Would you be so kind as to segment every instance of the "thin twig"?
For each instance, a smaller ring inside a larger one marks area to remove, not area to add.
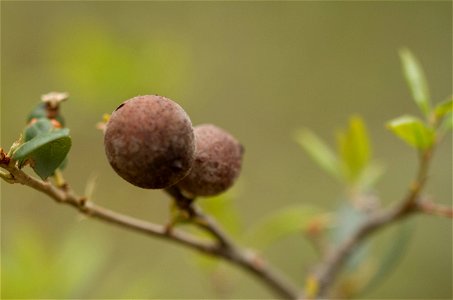
[[[181,209],[186,211],[189,215],[193,222],[192,223],[208,233],[216,239],[220,247],[231,248],[236,248],[233,242],[228,236],[220,227],[215,221],[214,219],[204,213],[199,207],[195,205],[194,200],[196,199],[189,198],[183,195],[177,187],[173,186],[165,190],[168,194],[172,196],[175,201],[177,206]]]
[[[359,245],[374,232],[406,217],[417,211],[417,202],[426,180],[429,164],[431,159],[432,149],[428,149],[421,154],[419,168],[416,177],[410,187],[407,195],[397,206],[384,210],[378,211],[372,214],[349,236],[341,243],[330,251],[316,269],[314,276],[317,282],[317,289],[315,295],[309,295],[318,298],[326,298],[327,295],[336,277],[340,271],[343,265]]]
[[[452,219],[453,217],[453,208],[451,207],[435,203],[428,201],[421,201],[417,203],[417,207],[418,211],[424,213]]]
[[[87,216],[98,219],[150,235],[157,237],[174,241],[185,246],[191,247],[206,253],[213,254],[217,251],[215,246],[201,240],[196,239],[186,233],[179,231],[174,231],[167,233],[164,226],[144,221],[118,213],[97,205],[83,197],[75,195],[69,187],[65,188],[58,188],[49,182],[40,180],[30,176],[21,170],[11,165],[6,166],[2,165],[2,167],[9,171],[13,179],[9,183],[17,183],[28,186],[47,195],[59,203],[66,204],[74,207]]]
[[[25,185],[45,194],[57,202],[71,206],[77,209],[82,213],[92,218],[96,219],[151,236],[171,241],[212,256],[223,259],[249,272],[273,291],[280,299],[297,299],[299,292],[289,281],[268,265],[253,252],[237,247],[210,216],[206,215],[190,201],[186,208],[190,210],[197,222],[195,224],[215,237],[216,243],[207,242],[182,231],[173,229],[169,230],[166,226],[155,224],[128,216],[105,208],[95,204],[84,197],[77,196],[68,185],[59,188],[47,181],[43,181],[30,176],[15,166],[14,161],[8,162],[0,162],[0,167],[8,171],[10,175],[7,182]],[[168,190],[173,197],[184,197],[181,195],[177,195],[175,190]]]

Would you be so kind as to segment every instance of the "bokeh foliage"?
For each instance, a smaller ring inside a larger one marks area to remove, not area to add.
[[[300,207],[291,213],[306,215],[305,207],[317,206],[327,213],[344,201],[343,186],[326,176],[300,149],[291,136],[297,128],[308,128],[325,138],[336,128],[345,128],[337,133],[339,147],[346,150],[354,139],[346,139],[353,132],[361,132],[361,122],[355,117],[347,127],[343,125],[354,114],[363,116],[372,139],[373,155],[379,163],[369,178],[387,204],[401,198],[414,171],[416,158],[383,127],[383,122],[403,114],[419,114],[410,99],[413,94],[424,111],[427,89],[407,90],[396,52],[404,45],[416,53],[430,82],[429,97],[437,100],[451,93],[451,43],[452,29],[451,3],[327,3],[315,2],[301,3],[61,2],[2,2],[2,61],[1,146],[8,147],[25,125],[24,118],[42,94],[52,90],[67,90],[72,96],[63,109],[73,142],[65,175],[77,191],[83,192],[91,171],[99,175],[93,200],[121,211],[161,222],[167,221],[169,200],[162,193],[135,189],[116,178],[104,158],[101,134],[93,127],[103,113],[111,111],[123,100],[139,94],[158,93],[179,101],[190,114],[194,123],[214,122],[232,132],[245,144],[246,152],[243,175],[231,194],[219,200],[229,202],[223,210],[212,204],[217,199],[203,199],[201,204],[227,222],[229,232],[247,233],[274,211],[285,213],[285,207]],[[226,266],[201,268],[194,255],[173,245],[152,240],[87,220],[80,221],[77,216],[31,191],[2,183],[2,295],[12,298],[105,297],[176,298],[223,297],[270,298],[263,288],[241,273]],[[385,298],[451,298],[451,243],[452,229],[449,220],[417,218],[409,247],[395,272],[377,288],[363,296]],[[298,233],[283,236],[276,231],[280,242],[260,249],[272,261],[300,282],[316,258],[311,245]],[[451,138],[447,137],[435,160],[428,190],[441,203],[451,202],[451,157]],[[359,161],[341,150],[337,158],[341,174],[346,172],[352,182],[370,156],[363,146]],[[377,236],[377,255],[388,252],[395,235],[405,237],[395,228]],[[373,179],[381,173],[383,163],[387,172],[375,186]],[[244,243],[252,245],[259,240],[243,238]],[[73,274],[63,271],[66,267],[75,270]],[[409,82],[421,79],[408,75]],[[216,276],[205,276],[217,269]],[[438,106],[437,113],[442,114],[442,106]],[[224,213],[234,209],[236,215]],[[230,220],[239,219],[240,226]]]

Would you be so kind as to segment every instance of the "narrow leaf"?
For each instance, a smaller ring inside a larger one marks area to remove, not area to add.
[[[351,235],[357,228],[368,216],[365,212],[359,210],[348,201],[342,201],[341,204],[336,213],[336,225],[334,229],[331,234],[331,238],[336,245],[340,244],[350,237]],[[352,270],[356,268],[368,255],[369,247],[369,242],[368,242],[361,245],[348,259],[346,264],[347,269]]]
[[[236,236],[240,234],[242,230],[242,224],[240,216],[239,211],[235,205],[234,198],[233,200],[229,192],[218,196],[204,199],[200,204],[205,212],[209,213],[225,227],[228,232]]]
[[[369,162],[371,154],[368,136],[363,120],[359,117],[355,116],[350,118],[349,127],[346,131],[340,131],[337,135],[337,141],[340,155],[341,155],[343,167],[348,178],[352,181],[357,181]]]
[[[442,130],[444,131],[448,131],[452,129],[453,127],[453,113],[451,112],[445,116],[441,125]]]
[[[341,179],[341,172],[339,162],[337,157],[331,149],[315,134],[311,131],[307,129],[299,130],[295,135],[295,140],[310,156],[321,168],[331,175],[338,179]]]
[[[359,296],[370,291],[374,288],[378,286],[396,267],[406,252],[408,248],[412,235],[414,227],[412,222],[404,222],[395,233],[387,249],[383,255],[379,256],[380,258],[378,265],[379,266],[377,270],[366,285],[359,293],[360,295],[355,296]]]
[[[369,163],[365,169],[363,171],[360,178],[360,185],[365,188],[368,189],[373,188],[380,178],[381,178],[385,171],[385,167],[381,164],[373,161],[374,162]]]
[[[435,116],[437,120],[441,119],[447,114],[453,111],[453,98],[442,102],[437,105],[436,106],[434,112],[435,112]]]
[[[428,116],[430,112],[431,108],[430,101],[430,97],[428,87],[423,70],[420,64],[413,54],[407,49],[401,49],[399,53],[402,64],[405,77],[411,91],[413,98],[418,106],[425,115]]]
[[[435,133],[433,129],[429,127],[419,119],[412,116],[402,116],[391,121],[387,123],[387,127],[396,135],[403,140],[409,145],[418,149],[425,149],[429,148],[433,144],[435,137]]]
[[[310,222],[313,218],[321,213],[320,209],[313,206],[301,205],[295,206],[287,207],[270,215],[254,226],[251,230],[248,235],[250,239],[256,246],[261,248],[269,245],[277,240],[296,233],[300,233],[307,229],[310,224]]]
[[[33,169],[42,179],[44,179],[53,174],[56,169],[62,164],[71,146],[71,139],[69,136],[69,129],[65,128],[49,132],[41,133],[19,147],[13,155],[14,159],[18,160],[21,166],[26,161],[30,161]]]

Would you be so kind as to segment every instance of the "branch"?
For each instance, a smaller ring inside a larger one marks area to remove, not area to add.
[[[0,166],[9,171],[11,177],[8,182],[11,183],[19,183],[30,187],[47,195],[58,203],[69,205],[77,209],[82,213],[90,217],[121,226],[125,228],[144,233],[153,236],[173,241],[188,247],[193,248],[205,253],[213,254],[217,251],[215,247],[203,241],[196,239],[189,235],[180,231],[167,232],[165,227],[161,225],[151,223],[128,216],[112,211],[97,205],[92,202],[87,200],[83,197],[78,196],[73,193],[68,186],[60,189],[56,187],[49,182],[40,180],[30,176],[16,167],[10,164]]]
[[[236,248],[232,240],[228,236],[211,217],[203,213],[200,207],[194,205],[194,201],[195,199],[184,196],[178,188],[173,186],[164,190],[174,199],[176,204],[181,210],[186,211],[193,222],[193,224],[210,234],[219,243],[219,247],[229,248],[233,249]]]
[[[418,173],[409,190],[405,198],[401,201],[399,205],[393,207],[385,210],[378,211],[369,216],[355,231],[341,243],[327,254],[324,259],[316,269],[313,277],[316,278],[317,286],[314,297],[318,298],[325,298],[336,277],[340,271],[343,265],[351,255],[357,247],[376,231],[407,217],[413,213],[418,211],[420,206],[417,202],[421,192],[425,184],[429,165],[431,159],[432,149],[429,149],[421,154]]]
[[[47,181],[43,181],[28,175],[17,167],[14,161],[1,158],[0,167],[7,170],[9,174],[2,173],[1,178],[10,183],[21,183],[47,195],[58,203],[65,204],[74,207],[82,213],[90,217],[150,236],[168,240],[208,255],[223,259],[249,272],[265,284],[282,299],[297,299],[299,291],[276,271],[269,266],[260,258],[251,251],[244,250],[236,246],[211,217],[206,215],[190,201],[184,204],[196,220],[195,224],[210,234],[216,239],[216,243],[207,242],[182,231],[170,229],[166,226],[155,224],[118,213],[97,205],[83,197],[76,195],[67,184],[59,188]],[[178,190],[170,189],[166,191],[177,201],[181,203],[188,200]]]
[[[452,219],[453,217],[453,208],[439,204],[434,203],[429,201],[421,201],[417,203],[417,207],[418,211],[424,213]]]
[[[194,199],[184,196],[177,187],[166,188],[166,192],[172,196],[179,208],[186,211],[193,220],[193,224],[205,231],[215,238],[218,244],[220,255],[226,259],[248,271],[263,281],[279,295],[285,299],[297,299],[299,293],[296,288],[289,284],[288,281],[274,270],[267,266],[263,259],[256,254],[249,250],[241,250],[220,227],[213,218],[203,213],[201,209],[194,205]]]

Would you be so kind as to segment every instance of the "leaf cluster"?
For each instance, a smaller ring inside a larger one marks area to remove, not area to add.
[[[63,117],[58,113],[52,115],[47,111],[51,109],[54,111],[59,108],[50,108],[47,103],[40,103],[30,114],[27,118],[28,123],[24,130],[23,136],[20,140],[11,157],[18,162],[20,168],[29,163],[37,175],[44,179],[54,174],[57,169],[62,169],[66,166],[67,160],[67,155],[71,147],[71,140],[68,128],[62,128],[64,121]]]

